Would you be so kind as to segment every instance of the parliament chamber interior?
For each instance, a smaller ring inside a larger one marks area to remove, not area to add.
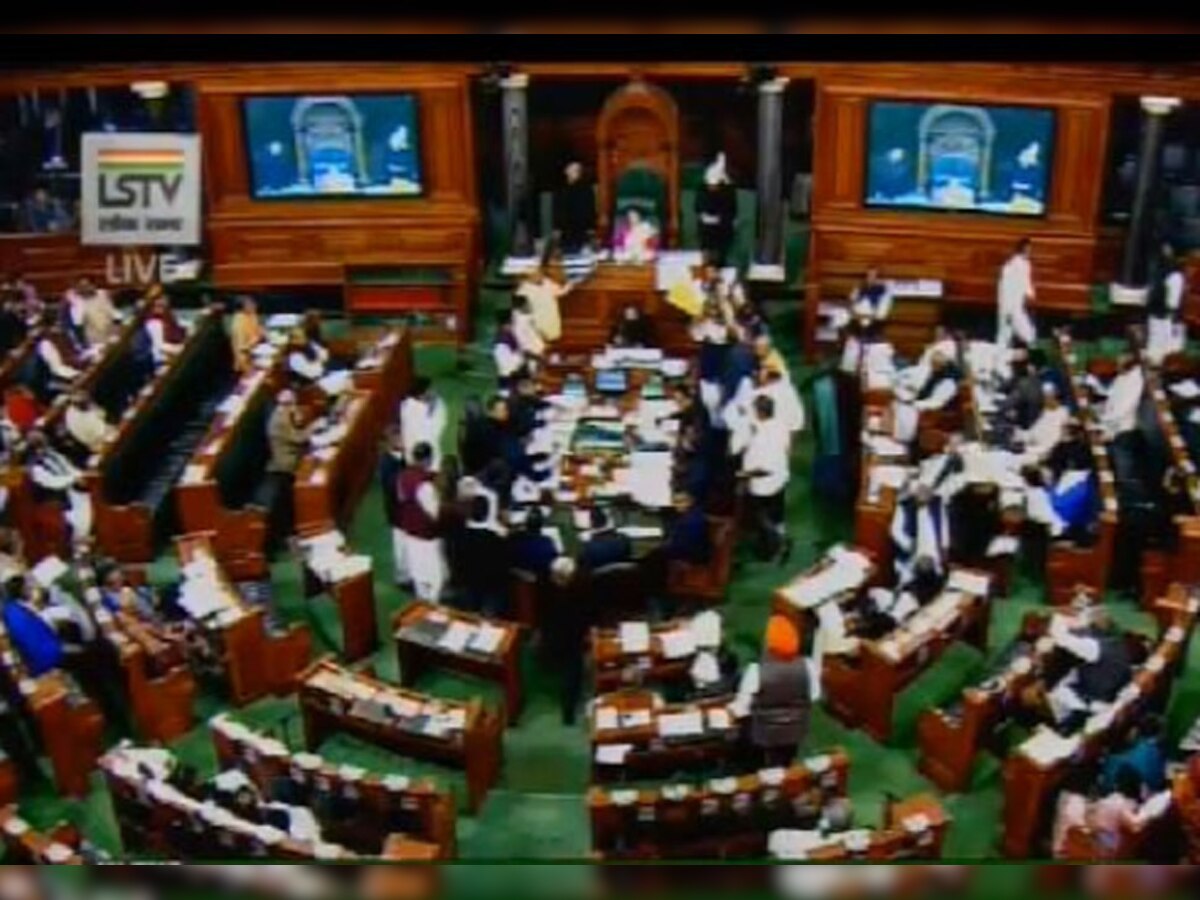
[[[611,61],[107,63],[0,71],[0,569],[0,843],[3,862],[204,861],[1085,861],[1200,862],[1200,664],[1192,640],[1200,593],[1200,69],[1174,63],[622,62],[617,44]]]

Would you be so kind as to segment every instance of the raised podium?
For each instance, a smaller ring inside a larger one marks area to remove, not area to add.
[[[560,301],[562,336],[552,349],[567,353],[589,351],[605,345],[625,308],[630,305],[638,306],[650,318],[657,344],[668,355],[690,355],[696,348],[688,333],[689,318],[686,314],[669,303],[665,291],[658,288],[655,264],[624,264],[601,262]]]

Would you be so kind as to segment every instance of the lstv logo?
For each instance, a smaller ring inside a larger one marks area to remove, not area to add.
[[[169,149],[146,149],[140,150],[102,149],[97,152],[99,203],[102,208],[125,209],[137,206],[150,207],[154,204],[156,190],[168,206],[173,204],[183,184],[185,163],[183,150]]]

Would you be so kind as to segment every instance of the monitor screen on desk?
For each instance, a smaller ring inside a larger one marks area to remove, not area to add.
[[[242,104],[245,138],[251,178],[251,194],[257,199],[370,198],[399,198],[420,196],[423,192],[417,103],[414,94],[300,95],[244,97]]]
[[[614,368],[598,370],[596,374],[596,391],[605,394],[624,394],[628,388],[628,374],[626,370]]]
[[[877,101],[870,104],[864,202],[869,207],[886,207],[949,211],[969,211],[1015,216],[1045,215],[1055,127],[1055,112],[1047,108],[944,104],[891,101]]]

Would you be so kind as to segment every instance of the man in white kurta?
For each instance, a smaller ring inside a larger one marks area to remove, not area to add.
[[[1022,462],[1029,464],[1042,464],[1062,438],[1066,422],[1070,416],[1070,412],[1060,400],[1056,386],[1049,382],[1044,382],[1042,387],[1043,395],[1043,409],[1037,420],[1026,430],[1019,430],[1017,435],[1023,443]]]
[[[1107,440],[1112,440],[1125,433],[1134,430],[1137,426],[1137,414],[1145,387],[1144,374],[1135,357],[1127,352],[1122,354],[1120,361],[1120,371],[1111,385],[1101,416],[1101,422]]]
[[[528,300],[530,312],[537,330],[545,342],[552,343],[560,338],[562,328],[559,301],[570,290],[569,286],[560,284],[548,276],[544,268],[540,267],[519,286],[516,293]]]
[[[432,389],[430,381],[421,377],[416,383],[410,396],[401,403],[400,417],[403,451],[406,459],[412,459],[417,444],[428,443],[432,450],[431,471],[440,471],[443,436],[447,426],[447,413],[445,404]]]
[[[1176,258],[1173,250],[1168,243],[1163,248],[1164,271],[1158,284],[1151,287],[1151,293],[1148,304],[1147,339],[1147,354],[1151,363],[1157,366],[1170,354],[1180,352],[1184,349],[1186,334],[1181,312],[1186,283],[1185,275]]]
[[[996,343],[1002,347],[1010,347],[1014,337],[1031,346],[1036,340],[1036,329],[1028,311],[1027,304],[1035,298],[1030,257],[1030,242],[1027,237],[1019,242],[1015,251],[1001,269],[997,292],[998,318]]]

